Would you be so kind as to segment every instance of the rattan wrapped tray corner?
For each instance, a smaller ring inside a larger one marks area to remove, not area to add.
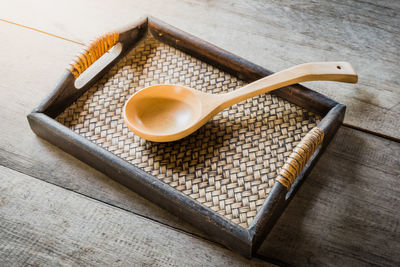
[[[122,108],[128,97],[141,88],[154,84],[175,83],[218,94],[236,89],[249,82],[270,74],[270,72],[212,45],[153,18],[146,18],[128,30],[107,35],[90,46],[85,55],[67,71],[50,96],[28,116],[29,123],[36,134],[47,140],[192,224],[205,232],[214,240],[246,256],[251,257],[277,220],[337,130],[343,119],[345,106],[299,85],[292,86],[250,99],[223,111],[195,133],[179,141],[166,143],[149,142],[133,134],[123,123]],[[87,67],[116,42],[122,44],[121,54],[80,89],[75,88],[74,81]],[[298,162],[297,156],[302,162],[295,172],[291,171],[291,161]],[[99,49],[103,53],[98,53],[92,49]],[[304,150],[299,157],[295,153]]]

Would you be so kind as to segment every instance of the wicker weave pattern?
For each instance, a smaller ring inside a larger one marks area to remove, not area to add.
[[[211,121],[195,133],[177,142],[165,143],[153,143],[137,137],[124,126],[122,115],[122,108],[128,97],[138,90],[146,86],[164,83],[175,83],[214,93],[226,92],[245,85],[242,81],[218,69],[148,36],[148,37],[123,59],[99,82],[59,116],[57,120],[85,138],[149,173],[237,224],[246,228],[250,226],[259,209],[265,201],[286,158],[305,134],[316,125],[319,119],[314,114],[275,96],[263,95],[246,101],[221,112]]]
[[[293,151],[286,160],[284,164],[280,170],[278,177],[276,180],[286,187],[288,191],[293,183],[316,150],[322,143],[324,137],[324,133],[319,127],[314,127],[300,142],[293,150]]]

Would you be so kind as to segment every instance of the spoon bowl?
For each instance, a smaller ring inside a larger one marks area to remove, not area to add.
[[[187,129],[201,117],[202,105],[194,90],[183,86],[166,84],[152,86],[142,89],[130,97],[126,103],[124,109],[124,120],[129,129],[141,137],[146,136],[146,140],[159,141],[169,140],[167,138]]]
[[[192,133],[202,126],[216,114],[224,109],[245,99],[283,87],[301,82],[322,80],[355,83],[357,82],[358,77],[353,67],[348,62],[316,62],[298,65],[288,69],[270,75],[245,86],[228,93],[220,94],[212,94],[206,93],[179,85],[156,85],[145,88],[132,95],[127,101],[123,110],[124,116],[124,120],[129,129],[139,136],[150,141],[161,142],[175,141],[185,137]]]

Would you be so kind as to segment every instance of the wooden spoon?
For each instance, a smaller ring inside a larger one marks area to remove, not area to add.
[[[129,129],[139,136],[150,141],[165,142],[178,140],[191,134],[203,125],[219,112],[232,105],[240,102],[248,98],[256,96],[286,86],[302,82],[320,80],[356,83],[359,78],[350,63],[344,62],[316,62],[314,63],[301,64],[273,74],[231,92],[222,94],[212,94],[206,93],[179,85],[156,85],[145,88],[132,95],[127,101],[123,109],[124,115],[124,120]]]

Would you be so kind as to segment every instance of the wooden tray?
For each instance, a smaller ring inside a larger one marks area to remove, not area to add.
[[[92,44],[67,71],[48,98],[28,116],[29,123],[35,133],[114,179],[204,231],[214,240],[248,257],[254,254],[334,135],[343,120],[345,106],[300,85],[291,86],[245,101],[222,112],[195,133],[179,141],[167,143],[154,143],[142,139],[130,132],[124,124],[121,111],[128,97],[145,86],[161,83],[177,83],[213,93],[221,93],[235,89],[272,73],[264,69],[184,32],[153,18],[146,18],[130,29],[105,35]],[[110,48],[121,53],[100,71],[94,73],[91,64]],[[94,75],[80,90],[76,88],[76,80],[89,71]]]

